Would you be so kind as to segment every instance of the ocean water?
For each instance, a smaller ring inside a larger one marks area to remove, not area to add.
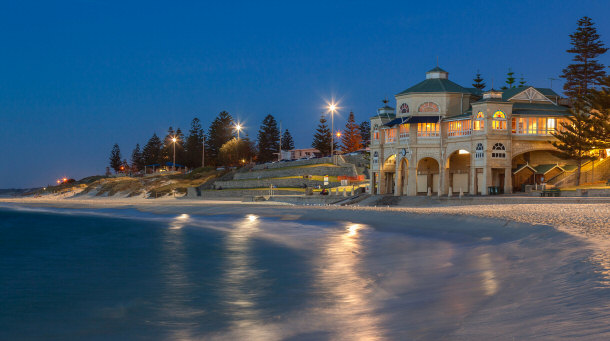
[[[262,218],[255,215],[227,216],[156,215],[124,210],[98,210],[94,211],[0,207],[0,340],[370,340],[449,339],[453,340],[588,339],[595,340],[610,339],[610,289],[599,265],[591,260],[591,251],[579,241],[548,228],[533,228],[488,221],[460,220],[429,217],[408,219],[402,224],[373,226],[345,221],[325,222]]]

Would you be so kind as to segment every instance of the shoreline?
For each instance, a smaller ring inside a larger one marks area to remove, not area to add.
[[[541,225],[550,226],[557,230],[591,241],[598,242],[602,241],[610,243],[610,198],[546,198],[512,197],[480,198],[464,200],[437,200],[421,201],[421,197],[415,197],[416,202],[393,206],[368,206],[300,205],[273,201],[257,202],[245,202],[234,200],[208,200],[177,198],[144,199],[139,197],[129,198],[50,198],[46,197],[32,198],[0,198],[0,202],[33,207],[72,208],[76,209],[129,208],[152,213],[175,214],[185,213],[202,215],[239,214],[247,214],[256,211],[258,215],[286,219],[297,219],[296,217],[315,220],[338,221],[350,219],[357,220],[365,220],[370,224],[376,225],[385,223],[389,216],[426,215],[483,218],[527,224],[532,226]],[[359,212],[375,213],[376,219],[369,219]]]

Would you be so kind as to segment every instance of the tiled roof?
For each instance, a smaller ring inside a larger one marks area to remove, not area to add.
[[[427,79],[399,93],[398,95],[402,95],[410,93],[462,93],[471,94],[472,92],[465,88],[447,79],[441,78],[430,78],[432,79]]]

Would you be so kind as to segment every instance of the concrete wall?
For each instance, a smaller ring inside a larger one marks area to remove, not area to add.
[[[346,166],[344,167],[319,166],[317,167],[295,168],[285,168],[262,170],[239,173],[235,173],[234,180],[255,179],[260,179],[292,176],[313,175],[324,175],[337,176],[341,175],[352,176],[356,176],[355,172],[353,167]]]
[[[240,180],[222,181],[216,181],[214,184],[216,188],[222,187],[223,189],[246,188],[268,188],[272,185],[279,187],[302,187],[303,183],[310,187],[314,187],[320,185],[324,185],[324,181],[319,181],[302,178],[274,179],[269,178],[263,179]],[[338,186],[341,182],[334,182],[330,185]]]

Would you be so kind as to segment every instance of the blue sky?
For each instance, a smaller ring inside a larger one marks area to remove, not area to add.
[[[610,11],[610,3],[605,1],[479,1],[379,2],[345,1],[172,2],[78,1],[37,2],[25,1],[3,2],[0,14],[0,139],[4,164],[0,168],[0,188],[44,186],[63,176],[78,178],[104,172],[112,145],[117,142],[127,158],[136,143],[145,144],[153,132],[163,136],[170,125],[187,131],[192,117],[199,117],[206,127],[220,111],[225,110],[245,122],[248,134],[254,138],[264,116],[271,113],[293,133],[297,147],[308,147],[325,101],[333,96],[341,100],[342,112],[335,125],[343,127],[348,111],[353,110],[359,122],[372,116],[384,97],[389,97],[422,80],[427,70],[439,63],[459,85],[469,86],[478,69],[489,85],[502,83],[509,67],[531,85],[549,87],[549,77],[557,78],[571,58],[565,51],[569,46],[569,34],[575,30],[577,20],[585,14],[593,18],[604,41],[610,44],[610,25],[604,18]],[[600,61],[610,65],[610,54],[605,54]],[[554,81],[553,88],[561,91],[561,81]]]

